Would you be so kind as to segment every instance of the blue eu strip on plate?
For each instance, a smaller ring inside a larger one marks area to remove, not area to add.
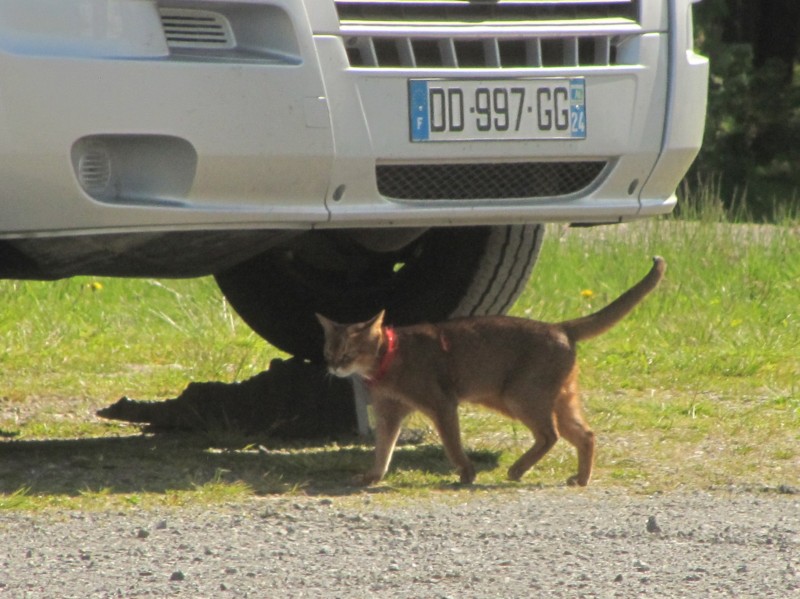
[[[424,80],[411,80],[409,84],[410,106],[410,128],[412,141],[426,141],[429,137],[428,85],[428,82]]]

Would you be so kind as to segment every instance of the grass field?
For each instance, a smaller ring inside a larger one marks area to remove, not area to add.
[[[709,217],[693,221],[666,219],[591,229],[550,227],[533,278],[512,313],[545,320],[565,319],[600,308],[647,272],[652,254],[664,255],[669,265],[666,280],[635,312],[608,334],[583,344],[579,353],[585,409],[598,438],[594,487],[621,487],[637,492],[734,486],[781,489],[800,488],[800,231],[795,222],[779,226],[726,224]],[[171,281],[76,278],[54,283],[0,281],[2,338],[0,404],[0,507],[94,506],[227,500],[265,493],[348,493],[340,483],[370,464],[370,445],[282,446],[262,440],[242,439],[239,449],[213,449],[202,436],[143,437],[136,427],[99,420],[93,412],[125,395],[141,399],[176,397],[189,381],[245,379],[266,368],[277,352],[252,333],[231,311],[211,280]],[[560,485],[575,469],[574,449],[562,441],[520,484],[505,482],[505,470],[531,442],[525,427],[480,409],[462,408],[463,437],[479,468],[478,488],[513,489],[519,485]],[[421,431],[424,444],[401,447],[382,491],[399,495],[445,490],[455,480],[427,423],[416,417],[408,425]]]

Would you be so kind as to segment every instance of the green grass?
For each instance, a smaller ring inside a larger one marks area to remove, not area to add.
[[[80,277],[54,282],[2,281],[0,285],[3,306],[0,322],[5,350],[0,356],[0,366],[4,370],[1,396],[13,401],[35,397],[62,396],[115,398],[124,393],[147,396],[164,396],[181,390],[188,380],[241,380],[265,369],[271,358],[280,355],[237,318],[218,291],[212,279],[164,280],[94,279]]]
[[[800,487],[800,232],[794,219],[780,226],[724,224],[717,217],[688,221],[665,219],[586,230],[550,226],[534,276],[512,313],[546,321],[569,318],[598,309],[645,274],[655,253],[665,257],[669,267],[664,283],[618,327],[580,347],[581,386],[588,419],[598,436],[594,487],[646,492],[733,486],[760,488]],[[0,509],[37,509],[48,506],[93,508],[201,503],[242,499],[258,494],[351,493],[343,483],[370,463],[368,444],[282,445],[266,440],[241,439],[238,449],[210,449],[202,436],[148,436],[131,426],[101,421],[92,412],[125,395],[141,399],[173,398],[192,380],[242,380],[266,368],[277,352],[252,333],[231,311],[210,280],[164,281],[79,278],[51,283],[0,282],[3,306],[0,322],[5,349],[0,355],[0,433],[9,438],[0,442]],[[505,481],[505,470],[531,442],[525,427],[478,408],[463,407],[463,437],[478,467],[478,489],[516,489],[519,485],[557,487],[575,470],[574,450],[562,441],[520,484]],[[428,424],[417,416],[408,424],[421,430],[424,444],[399,447],[388,480],[375,492],[388,497],[418,496],[450,489],[455,479]]]

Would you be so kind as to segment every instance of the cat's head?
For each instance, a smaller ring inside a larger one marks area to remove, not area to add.
[[[346,377],[356,374],[367,377],[375,370],[382,339],[381,331],[383,323],[384,310],[377,315],[364,323],[344,324],[337,323],[319,314],[315,314],[323,328],[325,336],[324,349],[324,357],[330,373],[338,377]]]

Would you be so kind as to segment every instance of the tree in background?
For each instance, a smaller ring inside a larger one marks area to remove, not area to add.
[[[768,67],[773,61],[780,81],[787,86],[792,84],[794,69],[794,64],[798,51],[798,41],[800,37],[800,4],[795,0],[760,0],[751,4],[755,9],[755,31],[753,36],[754,52],[753,62],[756,69]],[[742,5],[742,0],[737,0],[738,4]]]
[[[708,115],[703,148],[687,180],[691,183],[704,185],[717,180],[723,200],[730,204],[736,198],[746,197],[749,210],[757,217],[768,216],[775,201],[800,203],[800,86],[794,74],[800,48],[800,0],[705,0],[695,7],[698,48],[711,59]]]

